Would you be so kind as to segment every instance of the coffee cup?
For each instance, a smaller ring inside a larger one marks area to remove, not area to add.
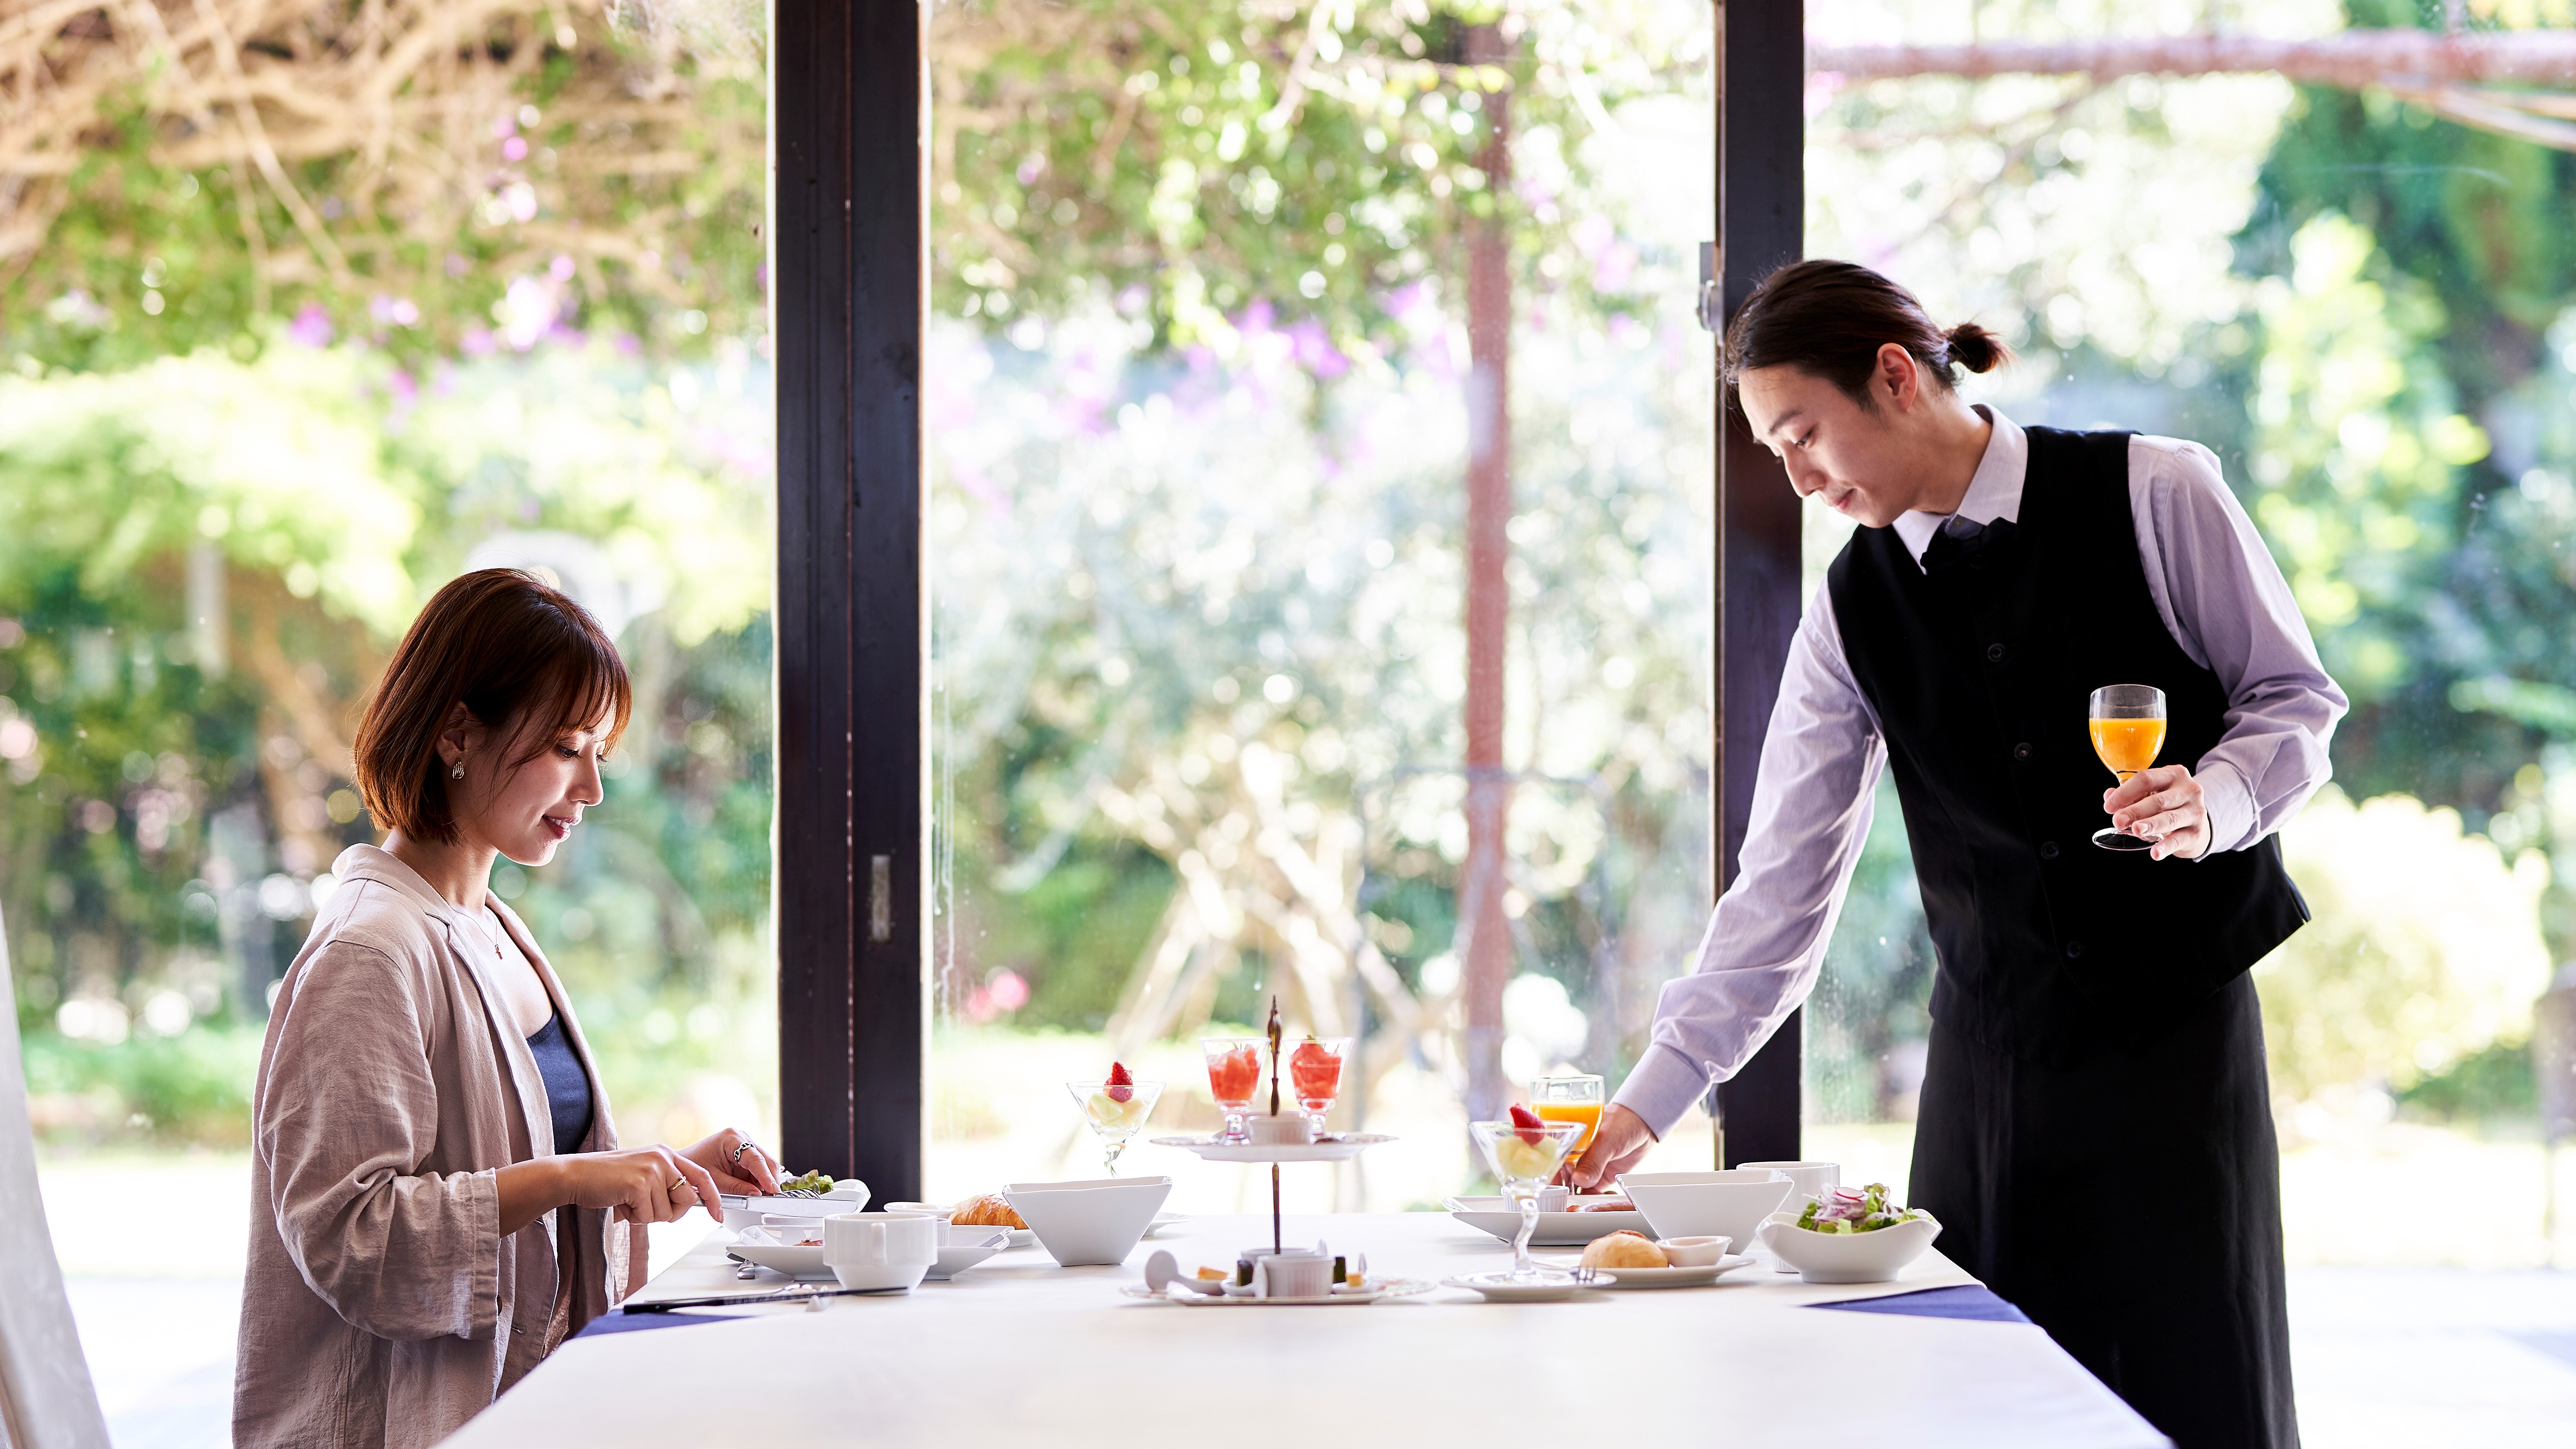
[[[939,1223],[930,1217],[911,1213],[861,1212],[823,1218],[823,1260],[846,1290],[907,1290],[917,1285],[937,1259]]]

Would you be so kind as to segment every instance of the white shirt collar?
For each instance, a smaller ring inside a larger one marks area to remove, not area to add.
[[[2025,432],[1994,408],[1978,403],[1975,410],[1992,424],[1989,442],[1956,514],[1910,511],[1901,515],[1892,525],[1919,567],[1934,535],[1947,520],[1954,516],[1982,526],[1998,519],[2016,522],[2026,477],[2027,445]]]

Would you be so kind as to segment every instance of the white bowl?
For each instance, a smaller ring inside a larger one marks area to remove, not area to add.
[[[1171,1192],[1169,1176],[1007,1184],[1002,1193],[1034,1233],[1040,1245],[1062,1266],[1124,1263]]]
[[[1669,1265],[1676,1268],[1695,1268],[1713,1265],[1726,1256],[1732,1240],[1722,1236],[1692,1236],[1659,1240],[1655,1245],[1665,1252]]]
[[[1622,1174],[1618,1181],[1653,1230],[1653,1237],[1723,1236],[1739,1243],[1751,1240],[1758,1225],[1779,1208],[1793,1185],[1787,1177],[1769,1170],[1740,1170]]]
[[[1759,1238],[1783,1263],[1800,1271],[1803,1281],[1824,1284],[1872,1283],[1893,1280],[1902,1269],[1929,1248],[1941,1231],[1939,1223],[1927,1216],[1866,1233],[1833,1234],[1798,1228],[1794,1214],[1774,1213],[1759,1227]]]
[[[950,1242],[941,1244],[937,1251],[937,1258],[924,1275],[928,1281],[944,1281],[979,1264],[1003,1250],[1006,1244],[985,1245]],[[1007,1230],[992,1228],[986,1230],[989,1234],[1007,1237]]]
[[[939,1257],[938,1224],[923,1216],[912,1214],[856,1212],[825,1218],[823,1259],[845,1290],[909,1290],[920,1282]]]

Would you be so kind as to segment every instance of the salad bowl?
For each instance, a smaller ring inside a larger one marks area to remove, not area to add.
[[[1889,1281],[1929,1248],[1942,1226],[1927,1214],[1872,1231],[1832,1234],[1799,1227],[1796,1213],[1773,1213],[1759,1228],[1759,1240],[1785,1264],[1799,1271],[1804,1282],[1822,1284],[1851,1284]]]

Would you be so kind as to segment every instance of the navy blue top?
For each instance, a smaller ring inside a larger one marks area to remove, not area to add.
[[[595,1110],[589,1080],[566,1034],[560,1014],[554,1014],[539,1032],[526,1038],[547,1089],[556,1153],[578,1152],[589,1131]]]

